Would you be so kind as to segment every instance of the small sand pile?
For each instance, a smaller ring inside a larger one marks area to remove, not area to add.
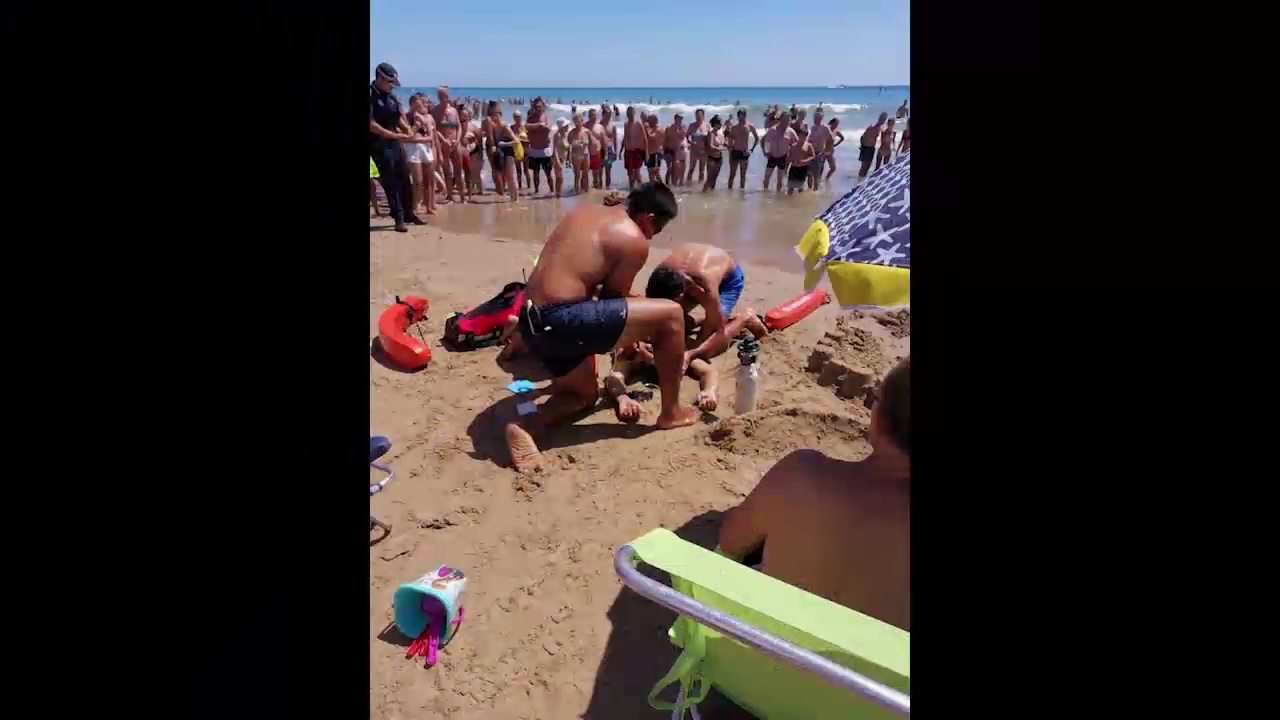
[[[902,309],[891,313],[881,312],[868,313],[857,311],[838,317],[834,330],[827,331],[808,357],[806,371],[816,375],[818,385],[833,388],[838,397],[852,400],[864,398],[866,394],[903,355],[901,342],[886,342],[889,338],[900,341],[910,338],[910,309]]]

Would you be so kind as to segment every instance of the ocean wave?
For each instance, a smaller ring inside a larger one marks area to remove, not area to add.
[[[863,105],[855,103],[850,104],[820,103],[825,110],[839,114],[851,111],[861,111],[871,106]],[[818,107],[819,103],[797,103],[796,107],[808,110]]]

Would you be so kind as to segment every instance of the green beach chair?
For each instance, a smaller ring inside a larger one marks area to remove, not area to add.
[[[697,718],[696,706],[713,686],[737,705],[764,720],[836,718],[859,719],[909,717],[909,632],[823,599],[684,540],[668,530],[656,529],[617,550],[614,568],[625,584],[637,593],[681,615],[667,634],[683,651],[668,674],[660,680],[648,696],[650,705],[679,719],[689,710]],[[637,560],[669,573],[672,588],[650,579],[636,569]],[[680,683],[675,703],[658,700],[658,694],[670,684]]]

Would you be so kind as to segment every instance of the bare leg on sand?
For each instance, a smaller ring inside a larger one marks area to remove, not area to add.
[[[626,387],[626,378],[637,365],[639,358],[625,358],[621,356],[621,350],[615,354],[612,372],[604,379],[604,388],[607,395],[615,404],[615,414],[619,421],[627,423],[633,423],[639,420],[642,409],[641,405],[627,394]]]
[[[710,363],[697,357],[690,364],[688,372],[698,380],[700,390],[694,403],[702,412],[712,412],[717,408],[718,402],[717,396],[718,388],[718,373]]]
[[[659,429],[669,429],[691,425],[697,420],[697,414],[693,408],[679,406],[679,386],[684,353],[684,312],[678,304],[669,300],[645,298],[628,298],[626,324],[614,347],[626,347],[651,337],[655,347],[654,362],[658,374],[661,397],[661,412],[654,425]],[[570,372],[554,381],[549,389],[552,395],[535,413],[519,423],[509,423],[506,428],[506,438],[516,469],[522,472],[536,469],[540,463],[540,455],[532,434],[594,404],[599,396],[599,385],[595,375],[594,354],[584,360]]]
[[[521,473],[535,471],[541,467],[541,455],[532,435],[562,422],[575,414],[594,406],[598,399],[599,393],[595,372],[595,355],[583,361],[567,375],[555,379],[544,392],[546,399],[538,405],[536,411],[518,423],[508,423],[505,430],[505,437],[515,469]]]

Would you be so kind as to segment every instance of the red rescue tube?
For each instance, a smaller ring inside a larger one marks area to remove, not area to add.
[[[388,356],[399,365],[408,369],[415,370],[426,366],[431,360],[431,350],[418,339],[408,334],[407,330],[410,325],[425,318],[428,302],[425,298],[407,295],[403,300],[397,297],[396,302],[381,313],[378,324],[379,337],[382,347]]]
[[[806,317],[819,307],[831,300],[823,288],[818,288],[794,298],[768,312],[765,316],[765,324],[771,330],[780,330],[790,326]]]

